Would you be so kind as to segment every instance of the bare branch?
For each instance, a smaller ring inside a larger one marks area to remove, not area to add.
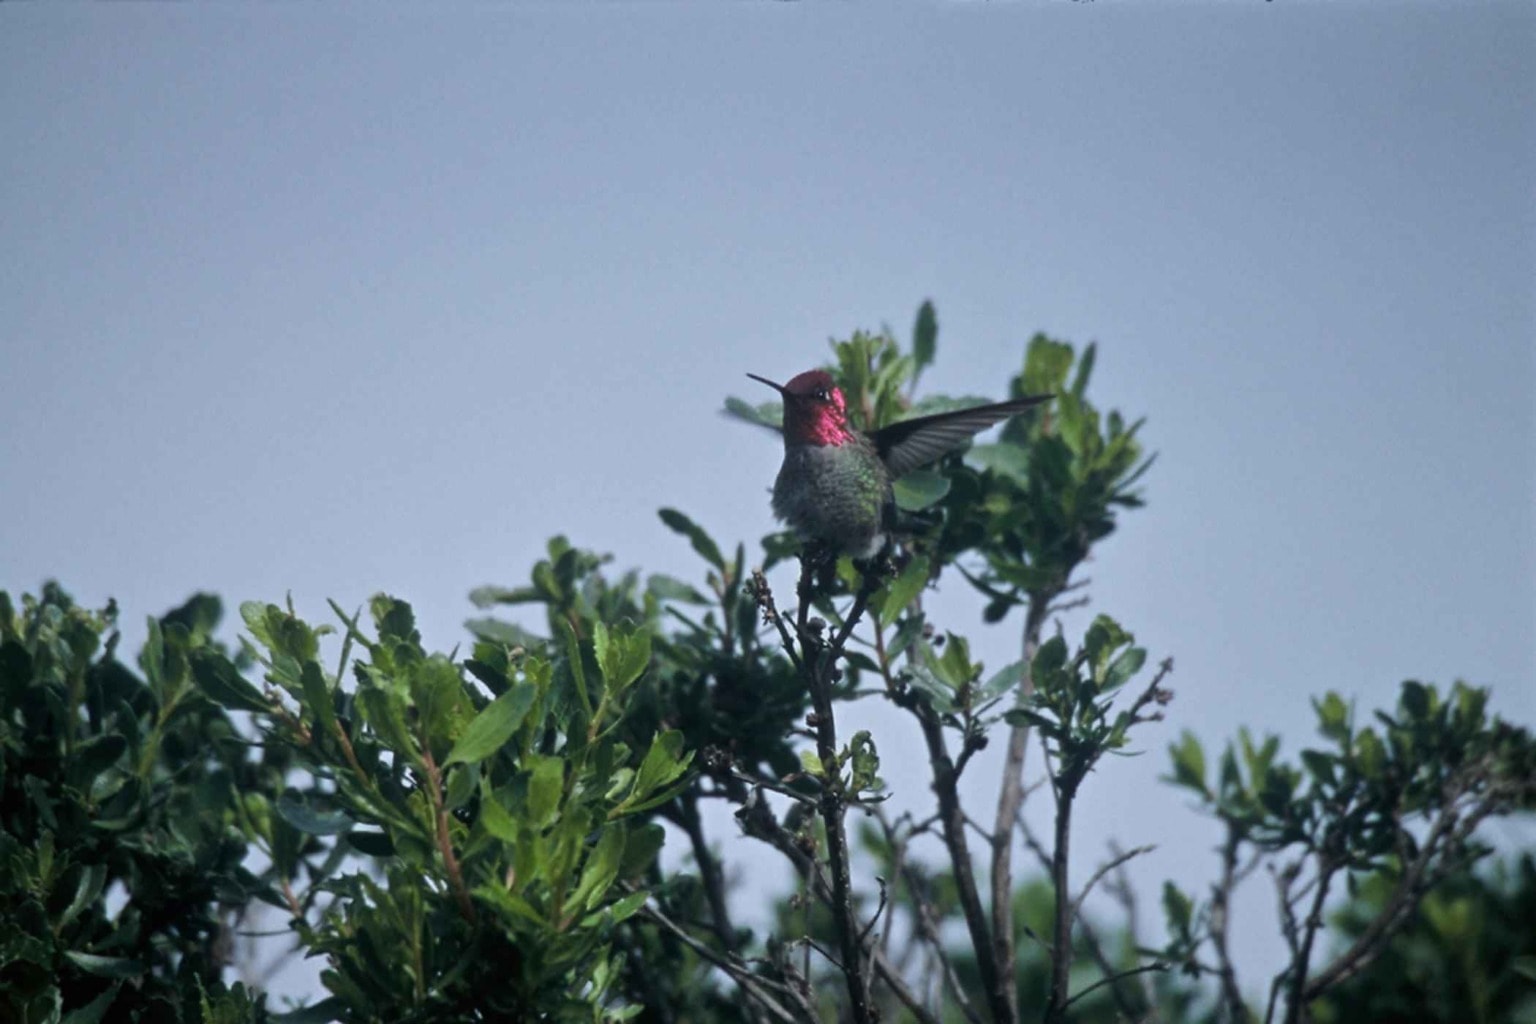
[[[771,590],[761,569],[754,569],[749,586],[751,592],[759,607],[764,622],[775,627],[780,636],[782,648],[797,672],[801,671],[801,664],[788,627],[776,606]]]
[[[1000,971],[996,957],[989,955],[993,942],[978,892],[965,831],[965,819],[958,795],[953,765],[938,715],[922,698],[912,697],[903,702],[918,720],[928,749],[935,793],[938,798],[942,835],[950,861],[962,910],[967,926],[989,1008],[995,1021],[1015,1021],[1016,1013],[1012,1000],[1012,970]]]
[[[1150,1019],[1139,1016],[1145,1011],[1130,1000],[1120,986],[1119,982],[1127,979],[1122,975],[1118,975],[1116,969],[1105,952],[1096,930],[1085,916],[1078,919],[1078,927],[1082,934],[1091,956],[1107,979],[1113,978],[1110,984],[1110,992],[1122,1017],[1127,1020]],[[1136,946],[1134,932],[1132,938],[1132,947]],[[1147,1006],[1154,1005],[1151,999],[1147,999]]]
[[[1071,929],[1075,910],[1069,897],[1069,861],[1072,812],[1080,776],[1057,776],[1057,804],[1051,866],[1051,878],[1055,899],[1053,922],[1051,978],[1045,1021],[1050,1022],[1062,1019],[1070,1002],[1067,995],[1072,957]]]
[[[1304,995],[1308,967],[1316,934],[1322,924],[1322,910],[1334,875],[1337,869],[1331,862],[1324,861],[1319,864],[1315,890],[1307,916],[1303,922],[1300,945],[1290,967],[1288,1004],[1286,1018],[1287,1024],[1300,1024],[1307,1001]]]
[[[1063,1007],[1063,1012],[1076,1002],[1102,987],[1114,984],[1121,980],[1150,972],[1157,972],[1166,971],[1168,967],[1166,963],[1159,961],[1148,964],[1144,964],[1099,980],[1070,998]]]
[[[736,939],[725,894],[725,882],[723,869],[711,850],[704,834],[696,799],[683,799],[678,801],[681,810],[677,816],[690,841],[695,861],[698,866],[707,904],[710,910],[712,930],[724,950],[735,947]]]
[[[752,999],[784,1024],[797,1024],[805,1018],[792,1013],[767,991],[763,979],[749,969],[737,956],[718,953],[706,944],[699,941],[653,906],[647,904],[641,907],[640,913],[669,931],[698,955],[724,972]]]
[[[1078,896],[1071,904],[1071,915],[1075,918],[1080,916],[1083,903],[1095,885],[1107,875],[1137,856],[1151,852],[1157,847],[1150,844],[1119,852],[1101,866],[1090,878]]]
[[[1135,890],[1123,864],[1113,872],[1111,879],[1106,884],[1106,891],[1124,910],[1125,929],[1129,937],[1133,949],[1140,949],[1139,910]],[[1157,1021],[1157,998],[1149,977],[1141,976],[1139,980],[1145,1003],[1151,1009],[1146,1020]],[[1119,853],[1118,845],[1111,840],[1111,853]],[[1119,985],[1114,990],[1119,993]]]
[[[905,877],[914,902],[917,933],[921,941],[928,946],[941,968],[944,983],[955,1003],[971,1024],[981,1024],[981,1018],[971,1003],[955,971],[943,941],[939,934],[939,927],[931,904],[923,895],[925,888],[911,868],[907,868]]]
[[[785,856],[819,902],[830,908],[834,901],[833,892],[819,861],[799,845],[794,835],[787,831],[761,799],[751,800],[751,792],[739,780],[731,779],[736,791],[729,796],[744,806],[736,815],[746,834],[767,843]],[[880,978],[913,1014],[920,1024],[940,1024],[925,1007],[887,956],[877,947],[873,952],[876,971]]]
[[[1232,1024],[1246,1024],[1250,1016],[1237,982],[1235,967],[1231,958],[1228,944],[1231,896],[1240,877],[1237,867],[1237,853],[1242,834],[1233,822],[1229,821],[1226,839],[1222,847],[1222,872],[1220,880],[1213,888],[1212,908],[1209,931],[1216,954],[1223,1005]]]
[[[1301,998],[1310,1002],[1331,987],[1355,975],[1376,958],[1394,935],[1405,925],[1425,895],[1464,862],[1453,854],[1464,846],[1478,825],[1498,807],[1496,801],[1486,798],[1469,810],[1462,811],[1456,800],[1458,791],[1441,808],[1416,857],[1411,860],[1385,906],[1350,947],[1306,984]],[[1462,778],[1456,784],[1468,785],[1471,780]]]
[[[863,967],[864,954],[853,906],[849,848],[844,824],[846,802],[838,759],[837,734],[832,702],[833,671],[847,639],[878,583],[873,570],[867,572],[845,623],[830,647],[823,649],[807,623],[814,590],[815,560],[803,554],[796,628],[801,646],[802,677],[806,680],[811,697],[818,756],[821,762],[823,787],[818,807],[824,823],[832,890],[832,911],[841,953],[841,967],[848,990],[852,1017],[856,1024],[873,1024],[874,1019]]]
[[[1053,616],[1074,609],[1087,606],[1091,603],[1091,598],[1085,595],[1076,598],[1051,604],[1048,608],[1048,614]]]
[[[1016,957],[1012,903],[1013,876],[1012,869],[1013,835],[1026,795],[1023,783],[1023,772],[1029,734],[1028,725],[1013,725],[1010,730],[992,836],[991,881],[991,938],[990,961],[1005,1000],[1006,1012],[999,1014],[1000,1006],[993,1009],[998,1022],[1015,1022],[1018,1017],[1016,998]],[[1017,688],[1016,702],[1023,704],[1035,690],[1031,667],[1039,647],[1039,637],[1051,603],[1060,592],[1059,588],[1044,594],[1031,596],[1023,629],[1022,645],[1025,670]],[[989,959],[979,947],[978,959],[984,962]]]

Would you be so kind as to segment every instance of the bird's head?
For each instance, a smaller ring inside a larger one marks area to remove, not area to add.
[[[845,398],[829,373],[818,369],[800,373],[782,385],[753,373],[747,376],[779,391],[784,401],[783,429],[786,444],[841,445],[854,439],[854,435],[847,422]]]

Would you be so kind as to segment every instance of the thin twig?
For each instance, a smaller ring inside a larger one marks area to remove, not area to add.
[[[1271,865],[1271,872],[1276,888],[1282,935],[1291,954],[1291,963],[1295,962],[1299,954],[1300,939],[1294,909],[1294,899],[1290,891],[1300,869],[1300,863],[1294,863],[1278,870]],[[1280,993],[1283,988],[1290,969],[1289,967],[1277,973],[1272,981],[1265,1019],[1266,1024],[1272,1024]]]
[[[1091,957],[1107,979],[1112,979],[1109,985],[1111,994],[1122,1017],[1132,1021],[1145,1021],[1144,1008],[1133,1003],[1117,982],[1125,979],[1117,974],[1117,970],[1106,954],[1096,930],[1086,917],[1080,917],[1077,924]],[[1131,942],[1132,948],[1137,948],[1133,934]],[[1153,1005],[1149,1000],[1147,1005]]]
[[[428,775],[427,796],[434,814],[436,844],[462,917],[472,925],[477,923],[477,916],[464,881],[460,865],[452,846],[447,807],[443,800],[443,777],[427,745],[422,744],[423,764]]]
[[[1128,873],[1123,864],[1114,871],[1112,878],[1106,884],[1106,891],[1124,910],[1124,927],[1132,950],[1140,950],[1139,910],[1136,893]],[[1138,979],[1145,1006],[1149,1008],[1143,1020],[1152,1024],[1159,1020],[1157,995],[1148,976],[1142,976]],[[1111,853],[1118,853],[1118,845],[1111,840]],[[1119,985],[1114,990],[1119,993]]]
[[[1091,598],[1085,595],[1076,598],[1051,604],[1048,609],[1048,613],[1053,616],[1091,604]]]
[[[1089,879],[1076,899],[1072,902],[1071,913],[1074,918],[1080,916],[1083,903],[1095,885],[1107,875],[1135,857],[1155,850],[1157,846],[1149,844],[1133,848],[1113,855],[1111,860],[1104,863]]]
[[[1019,820],[1026,793],[1023,783],[1023,773],[1029,735],[1028,724],[1011,726],[992,834],[991,881],[991,943],[989,952],[977,949],[978,960],[990,961],[1001,1000],[994,999],[994,1014],[999,1024],[1013,1024],[1018,1018],[1016,987],[1016,952],[1014,943],[1012,854],[1015,823]],[[1022,706],[1035,691],[1031,666],[1038,651],[1040,632],[1047,618],[1049,606],[1062,590],[1055,588],[1045,593],[1031,594],[1023,630],[1022,645],[1025,668],[1016,693],[1016,704]]]
[[[725,881],[722,867],[709,848],[703,829],[695,797],[680,800],[682,825],[689,838],[695,861],[698,867],[711,917],[712,930],[724,949],[733,949],[736,943],[735,931],[730,918],[729,907],[725,894]]]
[[[1487,797],[1470,811],[1461,810],[1453,796],[1440,810],[1416,857],[1411,860],[1385,906],[1350,947],[1306,984],[1301,997],[1309,1003],[1329,988],[1363,970],[1380,952],[1395,933],[1403,927],[1425,894],[1459,866],[1460,862],[1448,853],[1462,846],[1481,822],[1497,808],[1496,801]],[[1431,870],[1430,864],[1438,854],[1441,862]],[[1457,780],[1464,785],[1470,784],[1464,780]]]
[[[807,627],[814,586],[814,562],[803,555],[797,621],[802,653],[803,677],[807,682],[814,711],[817,751],[822,768],[823,787],[820,801],[833,893],[832,911],[841,953],[841,967],[849,994],[851,1016],[856,1024],[873,1024],[874,1018],[863,968],[864,954],[853,905],[849,850],[844,821],[846,802],[838,755],[837,735],[832,702],[832,675],[847,638],[877,585],[873,571],[866,574],[847,620],[830,647],[823,649]]]
[[[859,938],[860,944],[864,943],[886,909],[888,905],[888,899],[887,884],[885,879],[877,876],[880,894],[876,911],[860,934]]]
[[[812,807],[817,805],[817,798],[795,789],[778,781],[764,776],[750,775],[741,772],[734,767],[729,767],[725,770],[730,776],[743,782],[750,786],[766,789],[780,794],[802,804]]]
[[[1237,850],[1242,837],[1237,825],[1229,819],[1226,839],[1221,849],[1222,871],[1220,880],[1213,888],[1210,934],[1217,959],[1222,1001],[1231,1024],[1247,1024],[1249,1013],[1240,991],[1228,944],[1231,898],[1239,877],[1237,866]]]
[[[997,959],[989,953],[993,948],[993,940],[979,896],[966,836],[964,816],[957,790],[953,766],[938,715],[928,703],[920,698],[915,698],[906,704],[917,718],[928,749],[935,793],[938,799],[943,838],[950,861],[959,900],[970,937],[988,1006],[995,1021],[1016,1021],[1016,1011],[1012,999],[1011,970],[1005,974],[999,972]]]
[[[763,986],[762,981],[755,973],[747,969],[736,957],[719,953],[693,937],[659,910],[647,904],[641,908],[640,913],[669,931],[698,955],[723,971],[753,1000],[785,1024],[801,1024],[803,1018],[792,1013],[768,993]]]
[[[802,666],[789,630],[774,602],[774,598],[761,569],[753,570],[750,586],[750,590],[759,607],[764,621],[776,628],[780,636],[782,648],[797,673],[801,671]]]
[[[922,895],[927,887],[923,885],[913,869],[907,867],[905,871],[908,888],[913,895],[915,909],[916,929],[920,940],[930,949],[933,956],[940,966],[944,983],[955,1003],[971,1024],[981,1024],[981,1018],[971,1003],[956,972],[940,934],[931,903]]]
[[[1124,979],[1151,972],[1159,972],[1167,970],[1168,966],[1165,962],[1158,961],[1153,963],[1140,965],[1099,980],[1068,999],[1062,1008],[1064,1012],[1075,1003],[1098,989],[1107,985],[1112,985]]]
[[[1304,996],[1308,967],[1316,934],[1322,924],[1322,909],[1334,875],[1339,868],[1331,861],[1324,859],[1318,865],[1315,891],[1306,917],[1302,923],[1303,927],[1299,948],[1290,967],[1289,988],[1286,1024],[1300,1024],[1307,1001]]]
[[[1072,811],[1081,774],[1076,772],[1057,777],[1057,801],[1051,869],[1051,878],[1055,899],[1053,922],[1051,978],[1045,1019],[1048,1023],[1062,1019],[1070,1002],[1067,996],[1072,956],[1071,930],[1073,921],[1073,910],[1069,895],[1069,863]]]

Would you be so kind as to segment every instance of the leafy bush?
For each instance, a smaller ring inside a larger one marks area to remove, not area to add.
[[[21,1021],[265,1021],[264,995],[221,982],[253,900],[281,908],[304,955],[323,957],[324,1000],[284,1015],[287,1024],[327,1021],[906,1021],[1350,1019],[1362,979],[1425,926],[1465,936],[1470,917],[1435,901],[1439,885],[1467,892],[1483,820],[1531,808],[1536,762],[1530,735],[1487,714],[1485,691],[1406,683],[1397,709],[1366,721],[1335,693],[1316,702],[1323,744],[1283,762],[1277,740],[1240,735],[1209,772],[1203,746],[1191,735],[1174,744],[1172,778],[1227,828],[1214,885],[1201,898],[1164,886],[1165,942],[1144,938],[1124,865],[1149,847],[1114,850],[1085,880],[1069,874],[1074,815],[1103,756],[1134,749],[1142,725],[1167,713],[1171,667],[1106,614],[1073,639],[1046,624],[1085,601],[1079,567],[1142,499],[1141,425],[1088,399],[1095,352],[1036,335],[1009,392],[1057,397],[1009,421],[996,439],[900,480],[896,500],[916,525],[895,552],[863,563],[804,558],[794,595],[775,595],[763,571],[799,552],[788,534],[728,547],[679,509],[659,514],[701,560],[697,580],[610,570],[608,559],[555,537],[525,584],[476,590],[481,609],[522,609],[542,622],[476,618],[467,657],[424,650],[408,603],[386,596],[318,626],[273,603],[245,603],[239,652],[217,644],[218,601],[202,595],[150,625],[138,674],[116,661],[115,610],[83,612],[54,586],[16,608],[0,594],[4,830],[0,835],[0,1016]],[[906,348],[885,332],[834,343],[832,368],[858,427],[971,403],[915,393],[936,352],[937,318],[925,303]],[[1273,868],[1289,957],[1261,1008],[1249,1005],[1228,952],[1232,891],[1262,863]],[[712,805],[734,810],[733,828],[783,857],[796,879],[766,936],[742,927]],[[880,774],[882,737],[845,727],[850,703],[886,701],[916,724],[935,799],[912,793],[898,814]],[[939,630],[924,609],[924,593],[947,573],[984,595],[986,624],[1016,623],[1019,660],[988,670],[961,634]],[[961,781],[994,739],[1006,743],[998,802],[989,821],[963,802]],[[1034,836],[1021,814],[1030,734],[1046,751],[1035,780],[1055,797],[1051,835]],[[1462,974],[1451,998],[1483,1007],[1523,1006],[1523,982]],[[1090,920],[1083,903],[1102,886],[1126,909],[1124,921]],[[726,410],[748,423],[777,428],[779,409],[730,398]],[[668,838],[687,850],[688,866],[665,870],[657,855]],[[1318,968],[1330,911],[1345,897],[1333,950]]]
[[[202,594],[160,619],[150,619],[137,675],[115,658],[117,609],[87,612],[52,584],[38,598],[24,597],[19,609],[0,591],[0,822],[0,1018],[18,1022],[122,1020],[197,1021],[220,1007],[242,1019],[260,1019],[262,999],[239,986],[226,990],[221,981],[238,913],[252,898],[282,903],[267,878],[244,866],[251,846],[240,792],[276,792],[286,767],[280,751],[256,759],[224,711],[204,697],[192,679],[198,659],[219,655],[210,638],[221,614],[218,599]]]

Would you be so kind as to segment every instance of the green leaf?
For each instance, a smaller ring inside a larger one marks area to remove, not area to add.
[[[1061,572],[1057,567],[1043,567],[996,559],[990,567],[993,573],[1002,580],[1027,593],[1034,593],[1055,588],[1062,579]]]
[[[393,640],[414,647],[419,647],[420,639],[411,605],[407,602],[383,593],[377,593],[370,600],[370,611],[381,640]],[[308,656],[313,657],[312,650]]]
[[[62,1017],[61,1024],[98,1024],[117,996],[121,984],[115,984],[98,995],[89,1003],[68,1012]]]
[[[950,479],[937,471],[920,469],[906,474],[893,483],[893,493],[897,506],[904,511],[915,512],[931,507],[947,495],[951,487]]]
[[[499,604],[511,604],[532,603],[541,600],[540,592],[531,587],[508,588],[497,586],[481,586],[470,591],[470,599],[477,608],[484,608]]]
[[[803,772],[814,777],[821,778],[825,773],[823,763],[815,751],[808,749],[802,749],[799,753],[799,758]]]
[[[325,835],[343,833],[356,824],[351,817],[341,811],[312,806],[307,799],[291,790],[281,794],[275,807],[282,819],[299,831],[313,835]]]
[[[1356,737],[1356,757],[1360,772],[1368,780],[1376,780],[1380,778],[1386,761],[1386,753],[1385,748],[1374,730],[1367,728]]]
[[[444,764],[478,762],[490,756],[503,747],[524,720],[535,699],[536,687],[526,682],[514,686],[480,711],[469,723],[452,748]]]
[[[1034,726],[1040,728],[1049,736],[1055,736],[1059,731],[1059,725],[1057,721],[1035,710],[1021,707],[1008,710],[1003,715],[1003,719],[1009,724],[1016,727]]]
[[[107,864],[98,862],[90,865],[82,871],[71,902],[53,924],[53,928],[58,932],[95,901],[101,892],[107,878]]]
[[[1169,746],[1174,768],[1173,781],[1208,796],[1209,792],[1205,783],[1206,763],[1203,748],[1194,734],[1186,730],[1182,734],[1178,742]]]
[[[658,600],[700,605],[713,603],[694,587],[672,576],[658,573],[650,575],[647,579],[647,591]]]
[[[358,852],[368,856],[379,857],[393,857],[396,851],[395,847],[388,834],[381,831],[354,829],[343,837],[347,845]]]
[[[692,759],[692,753],[683,754],[682,749],[684,739],[682,733],[676,730],[665,730],[656,734],[636,776],[631,799],[644,800],[655,792],[683,775]]]
[[[929,667],[934,657],[925,644],[922,648],[925,662],[914,662],[904,669],[902,674],[915,691],[925,696],[930,705],[942,711],[950,711],[954,705],[955,690]]]
[[[1192,918],[1193,904],[1189,896],[1183,893],[1171,882],[1165,882],[1163,888],[1162,903],[1169,927],[1181,938],[1189,935]]]
[[[1081,400],[1086,390],[1096,359],[1096,343],[1088,343],[1078,363],[1078,368],[1073,380],[1070,390],[1075,397]]]
[[[544,644],[544,639],[516,624],[490,618],[477,618],[465,621],[465,627],[478,639],[511,647],[521,646],[526,648],[535,649]]]
[[[228,658],[210,648],[197,648],[190,653],[193,678],[206,697],[220,706],[230,709],[257,712],[268,712],[272,707],[259,690],[240,675]]]
[[[1349,734],[1349,707],[1338,693],[1329,691],[1322,700],[1313,699],[1312,703],[1319,720],[1319,731],[1329,739],[1344,740]]]
[[[930,563],[927,556],[918,556],[913,559],[900,574],[886,589],[880,611],[880,624],[889,627],[922,590],[928,581]]]
[[[725,404],[725,414],[753,425],[761,426],[777,431],[781,430],[782,418],[782,406],[778,403],[772,402],[755,406],[739,398],[727,397]]]
[[[888,660],[893,663],[915,643],[921,640],[925,620],[925,616],[915,613],[900,621],[886,651]]]
[[[609,908],[614,923],[619,923],[636,913],[645,903],[649,895],[647,891],[639,891],[628,895],[617,901]]]
[[[998,697],[1019,684],[1026,669],[1026,663],[1021,660],[1009,664],[992,675],[980,689],[979,700],[984,702]]]
[[[318,663],[314,661],[308,661],[303,664],[301,677],[304,699],[309,711],[314,715],[321,732],[328,737],[332,736],[338,727],[334,708],[333,697]]]
[[[700,527],[680,511],[670,508],[664,508],[657,512],[664,524],[674,531],[688,538],[694,550],[711,565],[722,572],[726,569],[724,558],[714,540]]]
[[[1106,615],[1100,614],[1094,619],[1085,636],[1085,646],[1091,663],[1096,666],[1103,664],[1103,659],[1110,653],[1133,639],[1132,635],[1126,631],[1112,618]]]
[[[480,885],[472,890],[472,896],[509,917],[516,918],[543,929],[547,923],[544,917],[522,897],[498,885]]]
[[[1028,450],[1020,445],[1006,442],[974,444],[965,457],[968,461],[1024,485],[1028,485],[1030,463]]]
[[[1300,757],[1307,770],[1320,782],[1332,786],[1335,782],[1335,775],[1334,768],[1335,758],[1325,752],[1311,749],[1307,749],[1300,752]]]
[[[934,305],[931,301],[924,301],[919,309],[913,331],[913,358],[919,370],[932,363],[935,355],[938,327]]]
[[[651,654],[651,635],[643,630],[617,630],[611,634],[603,622],[595,622],[593,629],[594,650],[609,693],[616,696],[638,679],[649,666]]]
[[[477,762],[463,765],[454,765],[446,769],[447,782],[445,787],[444,808],[450,811],[455,811],[464,806],[474,793],[480,777],[480,766]]]
[[[1032,337],[1027,349],[1023,376],[1023,389],[1025,393],[1055,392],[1062,390],[1073,361],[1073,350],[1071,345],[1053,340],[1040,332]]]
[[[968,643],[964,637],[949,633],[942,653],[932,666],[937,675],[952,688],[957,689],[971,681],[976,674],[979,667],[973,664],[969,658]]]
[[[625,848],[626,830],[622,822],[613,822],[604,829],[584,868],[579,882],[569,899],[572,907],[583,910],[591,909],[600,903],[617,876]]]
[[[1067,643],[1061,635],[1055,635],[1042,643],[1036,653],[1033,663],[1033,673],[1037,681],[1046,674],[1064,667],[1068,654]]]
[[[146,678],[153,692],[160,693],[164,682],[165,672],[165,646],[160,621],[153,616],[147,619],[148,635],[141,653],[140,659]]]
[[[103,733],[76,747],[69,768],[70,776],[83,788],[89,788],[90,782],[117,762],[128,749],[129,743],[124,735],[116,733]]]
[[[340,998],[332,996],[315,1003],[284,1013],[268,1013],[269,1024],[329,1024],[334,1021],[343,1019],[347,1004]]]
[[[665,843],[666,834],[664,827],[655,822],[649,822],[629,832],[619,871],[620,877],[627,879],[635,878],[648,869]]]
[[[870,732],[866,730],[860,730],[854,735],[850,744],[852,767],[851,787],[855,794],[879,790],[883,788],[878,775],[880,759]]]
[[[1145,663],[1147,656],[1146,648],[1132,647],[1123,651],[1109,666],[1104,676],[1101,692],[1108,692],[1122,685],[1139,671]]]
[[[535,755],[528,785],[528,813],[532,824],[542,828],[552,820],[559,809],[563,789],[565,764],[560,757]]]
[[[517,824],[511,814],[503,807],[487,783],[482,785],[480,807],[480,822],[487,832],[503,842],[515,843],[519,840]]]
[[[124,980],[136,978],[142,975],[146,968],[142,962],[124,957],[102,956],[78,951],[66,951],[65,956],[83,970],[97,976]]]
[[[385,689],[376,682],[359,689],[356,698],[365,720],[380,736],[391,750],[414,760],[419,759],[419,748],[406,723],[405,699],[397,692]]]

